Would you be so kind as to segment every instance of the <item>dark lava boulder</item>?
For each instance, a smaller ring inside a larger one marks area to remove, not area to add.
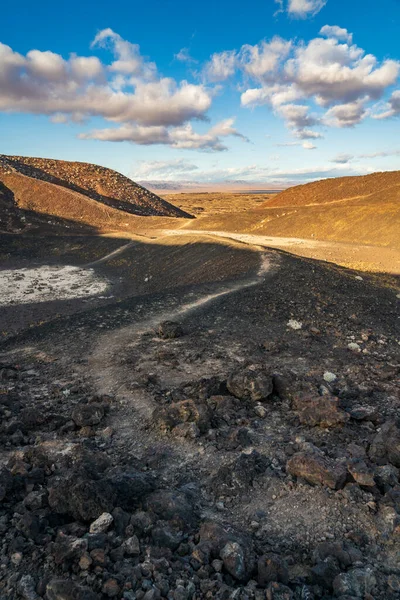
[[[112,483],[105,479],[93,480],[84,478],[79,475],[73,475],[65,479],[59,479],[49,487],[49,493],[48,502],[53,511],[60,514],[67,514],[71,516],[76,520],[89,521],[96,519],[104,512],[111,512],[115,505],[116,494]]]
[[[99,424],[103,418],[105,413],[104,408],[101,404],[96,403],[86,404],[81,403],[76,406],[75,407],[72,412],[72,418],[76,425],[80,427],[93,426]]]
[[[5,498],[8,492],[12,489],[13,485],[13,477],[10,471],[5,467],[0,467],[0,502]]]
[[[334,557],[328,556],[323,560],[319,562],[313,567],[311,571],[315,582],[324,587],[331,590],[335,579],[341,572],[339,567],[338,562]]]
[[[389,462],[396,467],[400,468],[400,429],[395,421],[388,421],[382,425],[382,426],[372,442],[369,452],[370,459],[375,462],[382,465]]]
[[[172,321],[164,321],[158,326],[157,333],[160,338],[165,339],[173,339],[181,337],[185,334],[182,327],[179,323]]]
[[[130,510],[137,508],[140,501],[156,489],[156,481],[154,477],[151,473],[144,473],[131,469],[130,471],[118,472],[108,477],[107,482],[113,490],[115,495],[115,504],[123,509]]]
[[[146,500],[146,509],[151,513],[164,520],[185,530],[196,525],[197,519],[196,511],[193,505],[184,493],[176,491],[172,491],[160,490],[149,495]]]
[[[212,487],[215,493],[219,495],[223,494],[225,495],[236,494],[240,492],[248,492],[252,485],[255,478],[266,471],[270,464],[270,459],[254,450],[250,453],[241,453],[238,458],[231,463],[223,465],[219,468],[216,474],[212,479]]]
[[[260,557],[257,563],[258,577],[258,584],[262,587],[266,587],[271,582],[279,582],[287,584],[289,579],[289,574],[287,565],[283,559],[278,555],[272,553],[265,555]]]
[[[232,395],[242,400],[248,400],[255,402],[266,400],[273,393],[273,378],[261,369],[254,369],[248,368],[235,371],[229,375],[227,382],[227,388]]]
[[[250,537],[234,529],[212,521],[209,521],[202,524],[199,534],[200,541],[200,545],[208,548],[212,557],[219,558],[223,561],[223,565],[226,571],[234,578],[239,581],[248,581],[253,573],[255,563],[252,542]]]
[[[347,596],[358,598],[366,598],[372,591],[376,585],[377,581],[373,571],[369,566],[365,568],[359,568],[353,569],[345,573],[341,573],[333,580],[333,589],[336,596],[349,595]]]
[[[46,592],[48,600],[99,600],[99,596],[87,588],[80,586],[71,580],[54,579],[47,585]]]
[[[348,541],[342,542],[338,542],[324,542],[318,545],[313,554],[313,559],[316,564],[324,561],[329,558],[333,558],[339,565],[342,570],[349,568],[353,564],[362,560],[362,552]]]
[[[193,423],[197,426],[199,432],[203,433],[207,431],[210,425],[210,411],[205,403],[196,403],[192,400],[183,400],[154,410],[153,415],[153,419],[162,431],[171,431],[182,424]]]
[[[165,523],[160,520],[152,529],[151,534],[153,543],[157,546],[171,549],[173,552],[177,549],[183,540],[184,536],[184,533],[176,528],[172,527]]]

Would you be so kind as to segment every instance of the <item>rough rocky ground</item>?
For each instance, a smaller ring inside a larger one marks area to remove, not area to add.
[[[280,252],[207,244],[199,252],[195,243],[160,248],[143,243],[129,249],[136,252],[123,264],[117,255],[112,265],[96,260],[120,247],[121,241],[93,238],[86,249],[83,239],[65,245],[59,240],[41,249],[32,242],[24,256],[17,240],[3,248],[4,268],[20,267],[24,260],[43,264],[51,254],[54,262],[79,266],[89,263],[99,276],[111,277],[111,269],[131,282],[120,295],[105,302],[94,300],[93,308],[59,303],[58,313],[41,325],[36,317],[3,339],[0,356],[1,466],[0,475],[0,598],[35,600],[156,599],[181,600],[212,598],[258,599],[394,599],[400,596],[400,548],[399,297],[399,279],[371,276]],[[171,267],[184,254],[176,273],[154,258],[161,251]],[[154,268],[151,288],[144,280],[150,263]],[[211,253],[203,270],[199,262],[204,251]],[[235,263],[222,280],[218,269]],[[186,285],[175,285],[186,271]],[[11,316],[0,313],[9,328]]]

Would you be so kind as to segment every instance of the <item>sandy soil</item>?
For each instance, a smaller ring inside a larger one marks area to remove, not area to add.
[[[300,256],[326,261],[357,270],[382,273],[388,273],[396,275],[400,275],[400,252],[393,248],[385,248],[367,245],[352,244],[296,238],[275,237],[225,231],[191,230],[163,230],[162,234],[175,235],[195,234],[201,236],[207,235],[235,240],[248,244],[262,247],[279,248]]]

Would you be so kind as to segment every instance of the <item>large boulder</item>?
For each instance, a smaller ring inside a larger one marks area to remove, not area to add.
[[[105,479],[93,480],[78,476],[73,475],[65,479],[60,479],[52,483],[49,492],[48,502],[53,511],[60,514],[66,514],[72,516],[75,520],[90,521],[97,519],[103,512],[111,512],[114,507],[116,496],[115,491],[111,483]]]
[[[338,398],[315,397],[307,397],[295,402],[299,411],[299,416],[300,422],[304,425],[312,426],[331,427],[341,426],[348,422],[350,418],[349,414],[341,409]]]
[[[235,371],[229,375],[227,382],[227,388],[232,395],[240,399],[255,402],[267,400],[271,395],[273,391],[273,378],[263,370],[258,368],[254,369],[248,368]]]
[[[395,421],[388,421],[383,424],[378,433],[375,437],[369,449],[369,455],[371,459],[378,464],[382,465],[389,462],[396,467],[400,468],[400,429]]]
[[[286,469],[289,474],[299,477],[314,485],[324,485],[335,490],[343,488],[347,477],[347,470],[345,466],[319,454],[310,452],[300,452],[296,454],[287,462]]]

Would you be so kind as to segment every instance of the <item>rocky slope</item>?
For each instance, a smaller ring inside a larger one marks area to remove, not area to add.
[[[0,225],[3,229],[12,228],[27,229],[29,225],[35,226],[44,225],[48,229],[57,228],[99,231],[126,228],[135,216],[156,216],[190,218],[189,214],[170,204],[126,177],[112,170],[92,164],[26,157],[0,155]]]
[[[220,282],[217,268],[198,283],[121,298],[87,311],[61,314],[50,323],[28,328],[17,337],[1,344],[0,517],[0,597],[15,600],[202,600],[206,599],[267,600],[397,600],[400,589],[400,521],[399,326],[398,321],[399,295],[395,282],[271,251],[261,256],[272,266],[256,285],[246,286],[246,278],[258,272],[251,251],[248,263],[245,252],[230,262],[241,263],[241,273],[232,273],[234,281],[245,285],[202,306],[198,302],[229,287],[229,281]],[[9,245],[8,265],[18,259]],[[143,269],[139,247],[135,253],[138,269]],[[69,265],[76,249],[67,244]],[[107,268],[100,264],[97,274],[107,276]],[[141,270],[136,280],[143,281],[146,270]]]

